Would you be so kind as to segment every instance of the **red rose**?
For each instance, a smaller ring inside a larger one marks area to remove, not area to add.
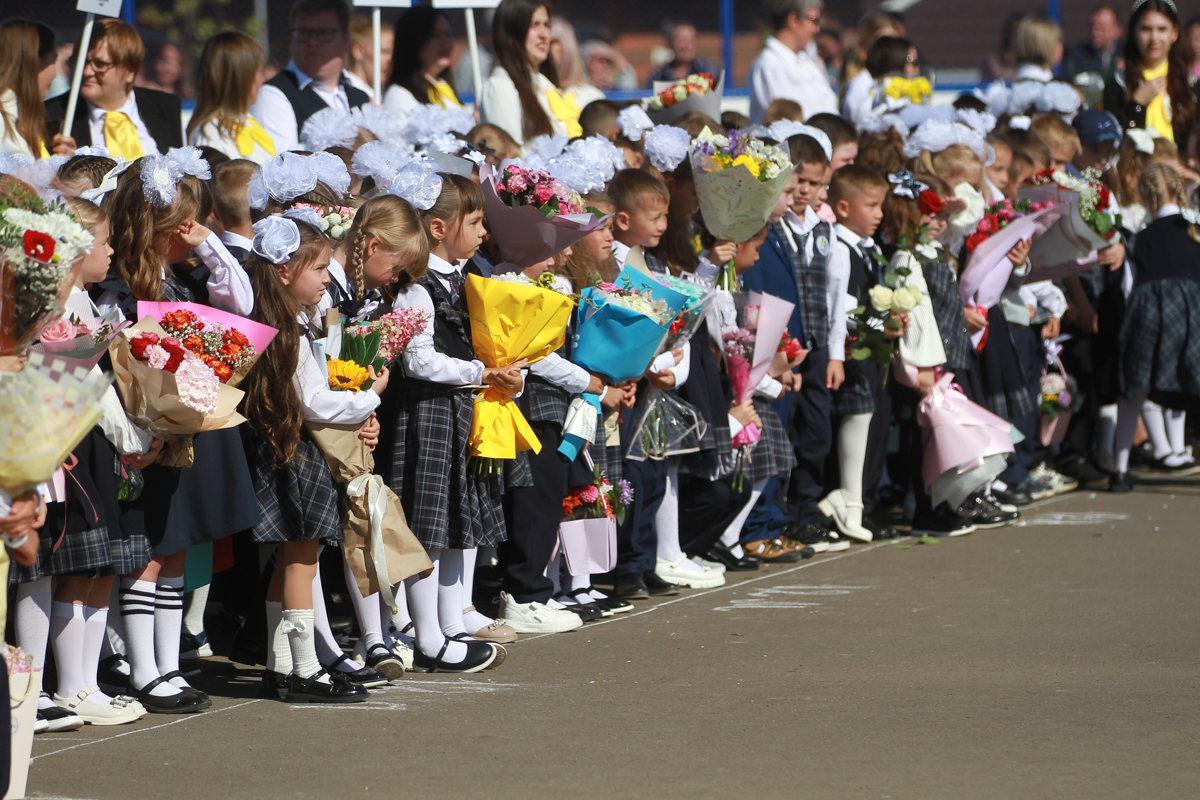
[[[1108,208],[1111,197],[1109,189],[1105,185],[1101,184],[1099,186],[1099,196],[1096,208],[1099,210],[1104,210]]]
[[[159,343],[159,336],[151,332],[142,332],[138,337],[130,340],[132,354],[139,360],[145,360],[145,350],[150,346]]]
[[[184,359],[184,353],[181,349],[177,352],[169,350],[170,356],[167,363],[164,367],[164,370],[173,374],[174,374]]]
[[[945,203],[938,194],[930,190],[923,190],[918,197],[918,205],[920,212],[924,215],[930,215],[939,213],[945,208]]]
[[[540,184],[535,187],[534,194],[536,199],[539,204],[545,204],[556,196],[554,190],[549,184]]]
[[[973,253],[977,248],[981,244],[989,238],[987,234],[978,232],[971,235],[966,241],[966,248],[969,253]]]
[[[172,337],[167,337],[160,342],[160,345],[173,357],[177,356],[181,359],[185,356],[186,350],[178,340]]]
[[[677,334],[683,328],[685,320],[682,313],[675,318],[670,327],[670,334]]]
[[[786,346],[785,351],[785,355],[789,361],[794,361],[801,353],[803,349],[799,340],[792,337]]]
[[[23,236],[23,245],[26,256],[45,262],[51,261],[55,250],[55,240],[50,236],[44,233],[32,230],[26,230]]]
[[[194,353],[200,354],[204,352],[204,340],[199,336],[194,334],[185,338],[182,343],[182,346],[188,350]]]
[[[230,342],[226,342],[218,351],[218,356],[223,360],[227,362],[235,360],[241,357],[243,347],[237,344]]]
[[[250,343],[247,337],[239,331],[235,329],[227,329],[223,337],[223,341],[227,343],[233,343],[243,347],[247,347]]]
[[[165,330],[176,332],[184,330],[194,325],[201,331],[203,328],[202,324],[198,324],[198,320],[195,314],[186,310],[178,310],[164,314],[160,324]]]

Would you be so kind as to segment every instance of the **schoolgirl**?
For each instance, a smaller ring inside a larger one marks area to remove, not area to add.
[[[265,56],[261,45],[252,37],[238,31],[226,31],[215,35],[206,42],[201,53],[197,74],[197,104],[187,127],[188,143],[197,147],[209,147],[233,159],[246,159],[259,164],[264,163],[277,155],[274,142],[270,135],[248,111],[256,102],[264,77]]]
[[[399,277],[393,309],[424,308],[430,316],[424,331],[411,342],[403,357],[407,380],[397,382],[388,393],[383,420],[390,435],[384,455],[376,462],[404,506],[409,525],[435,565],[433,575],[421,580],[417,575],[406,580],[408,607],[416,634],[415,672],[475,672],[488,667],[505,655],[499,645],[478,641],[467,633],[511,640],[516,632],[473,611],[464,616],[468,559],[472,577],[476,548],[496,545],[506,537],[498,481],[494,475],[479,474],[468,458],[468,441],[473,413],[471,388],[485,383],[513,396],[521,392],[523,362],[504,369],[486,368],[474,355],[463,288],[466,276],[461,262],[473,256],[484,238],[482,190],[467,178],[439,173],[428,177],[442,185],[437,199],[421,214],[431,247],[427,273],[418,267]]]
[[[163,713],[193,712],[211,704],[206,695],[191,688],[178,669],[179,643],[183,612],[183,572],[187,546],[217,540],[254,526],[261,519],[238,431],[229,429],[193,436],[194,466],[180,471],[155,464],[144,470],[145,485],[142,497],[145,529],[153,548],[153,560],[137,566],[119,582],[125,643],[130,667],[129,688],[148,710]],[[119,308],[129,320],[137,320],[137,301],[205,301],[228,312],[246,315],[253,310],[253,293],[248,276],[215,234],[197,221],[208,217],[212,203],[204,181],[210,177],[208,168],[195,148],[182,148],[165,155],[149,155],[131,164],[105,202],[115,234],[113,242],[116,253],[107,279],[93,286],[92,293],[101,312]],[[194,268],[187,258],[194,251],[202,265]],[[224,502],[211,502],[216,495]]]
[[[255,237],[248,265],[254,281],[255,305],[252,318],[279,331],[244,381],[246,425],[241,428],[261,518],[251,534],[256,543],[279,543],[278,558],[267,595],[268,628],[272,647],[268,671],[289,676],[286,698],[294,702],[355,702],[367,698],[366,689],[349,681],[341,672],[326,670],[317,659],[314,632],[313,582],[321,543],[337,543],[342,537],[338,494],[323,455],[304,427],[304,421],[356,425],[369,421],[390,378],[386,369],[376,377],[369,392],[332,392],[315,360],[309,343],[306,310],[316,306],[328,282],[329,244],[318,228],[307,223],[272,215],[255,224]],[[378,440],[378,424],[367,424],[360,433],[370,446]],[[287,635],[287,648],[279,647],[280,634]]]

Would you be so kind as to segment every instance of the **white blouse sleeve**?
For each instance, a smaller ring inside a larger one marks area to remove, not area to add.
[[[480,94],[480,118],[483,123],[496,125],[505,131],[520,145],[524,144],[522,107],[517,89],[506,71],[501,68],[496,68],[486,82]]]
[[[415,285],[400,293],[393,304],[393,310],[402,310],[419,306],[428,311],[428,317],[424,330],[415,336],[404,352],[404,365],[408,376],[436,383],[458,386],[475,385],[481,382],[485,365],[480,360],[466,361],[453,358],[437,350],[434,343],[434,307],[428,291],[422,286]]]
[[[689,340],[683,346],[683,355],[679,363],[668,368],[669,371],[675,376],[676,382],[674,388],[678,389],[686,383],[690,375],[690,360],[691,344]]]
[[[298,367],[294,380],[306,421],[334,424],[355,425],[365,422],[380,404],[380,397],[373,391],[335,391],[331,390],[307,340],[302,339],[299,351]]]
[[[849,282],[850,262],[848,245],[835,237],[827,267],[826,277],[827,283],[827,307],[829,311],[828,350],[828,359],[835,361],[845,361],[845,342],[847,334],[847,315],[850,310],[847,306],[847,291]]]
[[[899,355],[904,363],[923,368],[938,366],[945,363],[946,357],[941,335],[932,306],[921,265],[906,252],[900,251],[893,257],[893,267],[909,267],[910,273],[904,279],[904,285],[918,295],[918,305],[909,314],[909,325],[904,331],[899,341]]]
[[[403,123],[412,111],[421,105],[409,90],[399,85],[392,85],[386,91],[384,97],[384,105],[388,112],[397,117]]]
[[[565,390],[572,394],[581,394],[586,391],[591,382],[591,375],[584,369],[563,358],[557,353],[552,353],[544,359],[529,365],[529,373]]]
[[[220,240],[216,233],[212,233],[196,248],[195,252],[211,273],[207,283],[211,305],[224,311],[246,317],[250,316],[254,308],[254,294],[249,277],[242,266]]]

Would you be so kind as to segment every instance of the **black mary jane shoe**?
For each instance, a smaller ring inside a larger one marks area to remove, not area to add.
[[[593,601],[602,608],[606,608],[615,614],[626,613],[632,611],[634,607],[632,603],[626,600],[611,596],[602,597]],[[594,587],[589,587],[587,591],[590,593],[595,591]]]
[[[1127,493],[1133,491],[1133,480],[1129,472],[1123,472],[1119,473],[1114,473],[1111,475],[1108,487],[1108,491],[1114,493]]]
[[[186,681],[189,676],[193,676],[199,674],[199,670],[194,670],[186,673],[181,670],[178,670],[162,675],[163,679],[169,681],[175,678],[182,678]],[[196,688],[189,685],[181,690],[189,692],[205,700],[210,700],[209,696],[204,692]]]
[[[344,652],[339,658],[325,668],[331,674],[340,675],[350,682],[365,689],[381,686],[388,683],[388,678],[380,672],[370,667],[364,667],[350,671],[344,671],[337,668],[343,663],[352,661]]]
[[[166,714],[179,714],[200,712],[211,707],[213,701],[205,694],[191,688],[180,690],[178,694],[167,696],[156,696],[150,693],[158,686],[169,681],[170,676],[160,676],[138,691],[131,683],[125,693],[136,698],[148,712]],[[172,673],[173,677],[180,673]]]
[[[446,638],[466,644],[475,643],[490,644],[496,651],[496,656],[494,660],[483,669],[489,670],[496,669],[504,663],[507,657],[507,649],[502,645],[494,642],[490,642],[476,639],[465,633],[458,633]]]
[[[580,617],[584,623],[599,619],[603,616],[603,612],[600,607],[591,603],[585,604],[574,602],[569,603],[564,602],[562,598],[570,598],[570,595],[563,593],[554,599],[562,605],[564,609],[573,613]]]
[[[415,651],[412,672],[419,673],[463,674],[479,672],[489,667],[499,656],[499,647],[491,643],[473,640],[463,642],[467,648],[467,654],[461,662],[447,665],[443,660],[450,641],[448,638],[435,658],[427,657],[418,647]]]
[[[373,644],[367,653],[365,666],[382,674],[390,681],[401,679],[404,675],[404,666],[400,659],[396,657],[394,653],[382,644]]]
[[[747,554],[739,558],[724,544],[716,542],[704,557],[707,560],[723,564],[728,571],[757,571],[763,563],[761,558]]]
[[[269,670],[263,670],[258,697],[261,699],[284,699],[289,685],[288,675]]]
[[[355,703],[368,699],[369,693],[365,688],[346,679],[346,674],[323,668],[305,680],[295,675],[290,676],[286,698],[287,702],[344,703]],[[330,679],[327,683],[319,679],[324,675],[328,675]]]
[[[609,617],[614,616],[614,612],[610,609],[594,600],[590,595],[588,588],[579,588],[566,594],[572,598],[580,605],[587,608],[591,608],[599,611],[602,617]]]
[[[643,574],[643,579],[651,597],[660,596],[673,596],[678,595],[681,587],[678,585],[661,579],[655,572],[651,571]]]

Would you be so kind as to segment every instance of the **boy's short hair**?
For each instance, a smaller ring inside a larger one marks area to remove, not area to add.
[[[1016,155],[1019,150],[1036,166],[1039,161],[1047,166],[1053,162],[1049,149],[1042,139],[1031,130],[1010,129],[1002,134]]]
[[[598,134],[608,139],[613,131],[619,132],[618,116],[622,107],[617,103],[607,99],[601,99],[592,102],[585,106],[580,115],[578,122],[582,129],[582,137],[589,137]]]
[[[688,132],[691,137],[696,138],[707,126],[713,134],[727,135],[726,129],[716,120],[700,111],[692,111],[682,115],[674,120],[670,124]]]
[[[660,179],[641,169],[624,169],[617,173],[608,185],[606,192],[611,199],[616,212],[636,213],[644,201],[649,198],[656,199],[669,204],[671,196],[666,185]]]
[[[1056,114],[1048,113],[1035,118],[1031,125],[1031,129],[1049,149],[1068,147],[1072,148],[1072,154],[1079,154],[1083,148],[1078,131]]]
[[[743,114],[735,111],[724,111],[721,115],[720,124],[728,130],[745,130],[751,127],[751,122],[749,118]]]
[[[858,140],[858,152],[855,162],[884,174],[891,174],[906,168],[908,160],[903,151],[905,140],[893,127],[883,131],[864,133]]]
[[[214,208],[215,214],[226,228],[250,225],[251,215],[247,199],[247,187],[256,166],[253,162],[243,159],[229,160],[213,169]]]
[[[826,112],[813,115],[806,122],[810,125],[819,129],[826,133],[830,140],[832,148],[836,149],[846,143],[857,142],[858,134],[853,124],[838,115]]]
[[[503,160],[521,158],[521,148],[509,133],[500,127],[487,123],[482,123],[474,127],[467,133],[466,140],[477,147],[490,149],[495,154],[488,157],[488,161],[498,168]]]
[[[886,191],[888,187],[887,179],[875,170],[856,164],[848,164],[835,171],[830,182],[828,193],[828,202],[832,207],[840,200],[853,201],[861,192],[873,188],[881,188]]]
[[[303,17],[309,17],[330,11],[335,13],[340,27],[348,34],[350,23],[350,9],[345,0],[300,0],[291,9],[289,18],[291,27],[294,29],[299,19]]]
[[[804,122],[804,113],[800,104],[792,100],[781,98],[777,98],[768,105],[764,112],[763,125],[769,125],[780,120],[790,120],[800,122]]]
[[[786,140],[786,147],[789,153],[790,160],[797,170],[804,164],[815,164],[827,167],[830,162],[823,148],[817,140],[806,134],[795,134]]]

